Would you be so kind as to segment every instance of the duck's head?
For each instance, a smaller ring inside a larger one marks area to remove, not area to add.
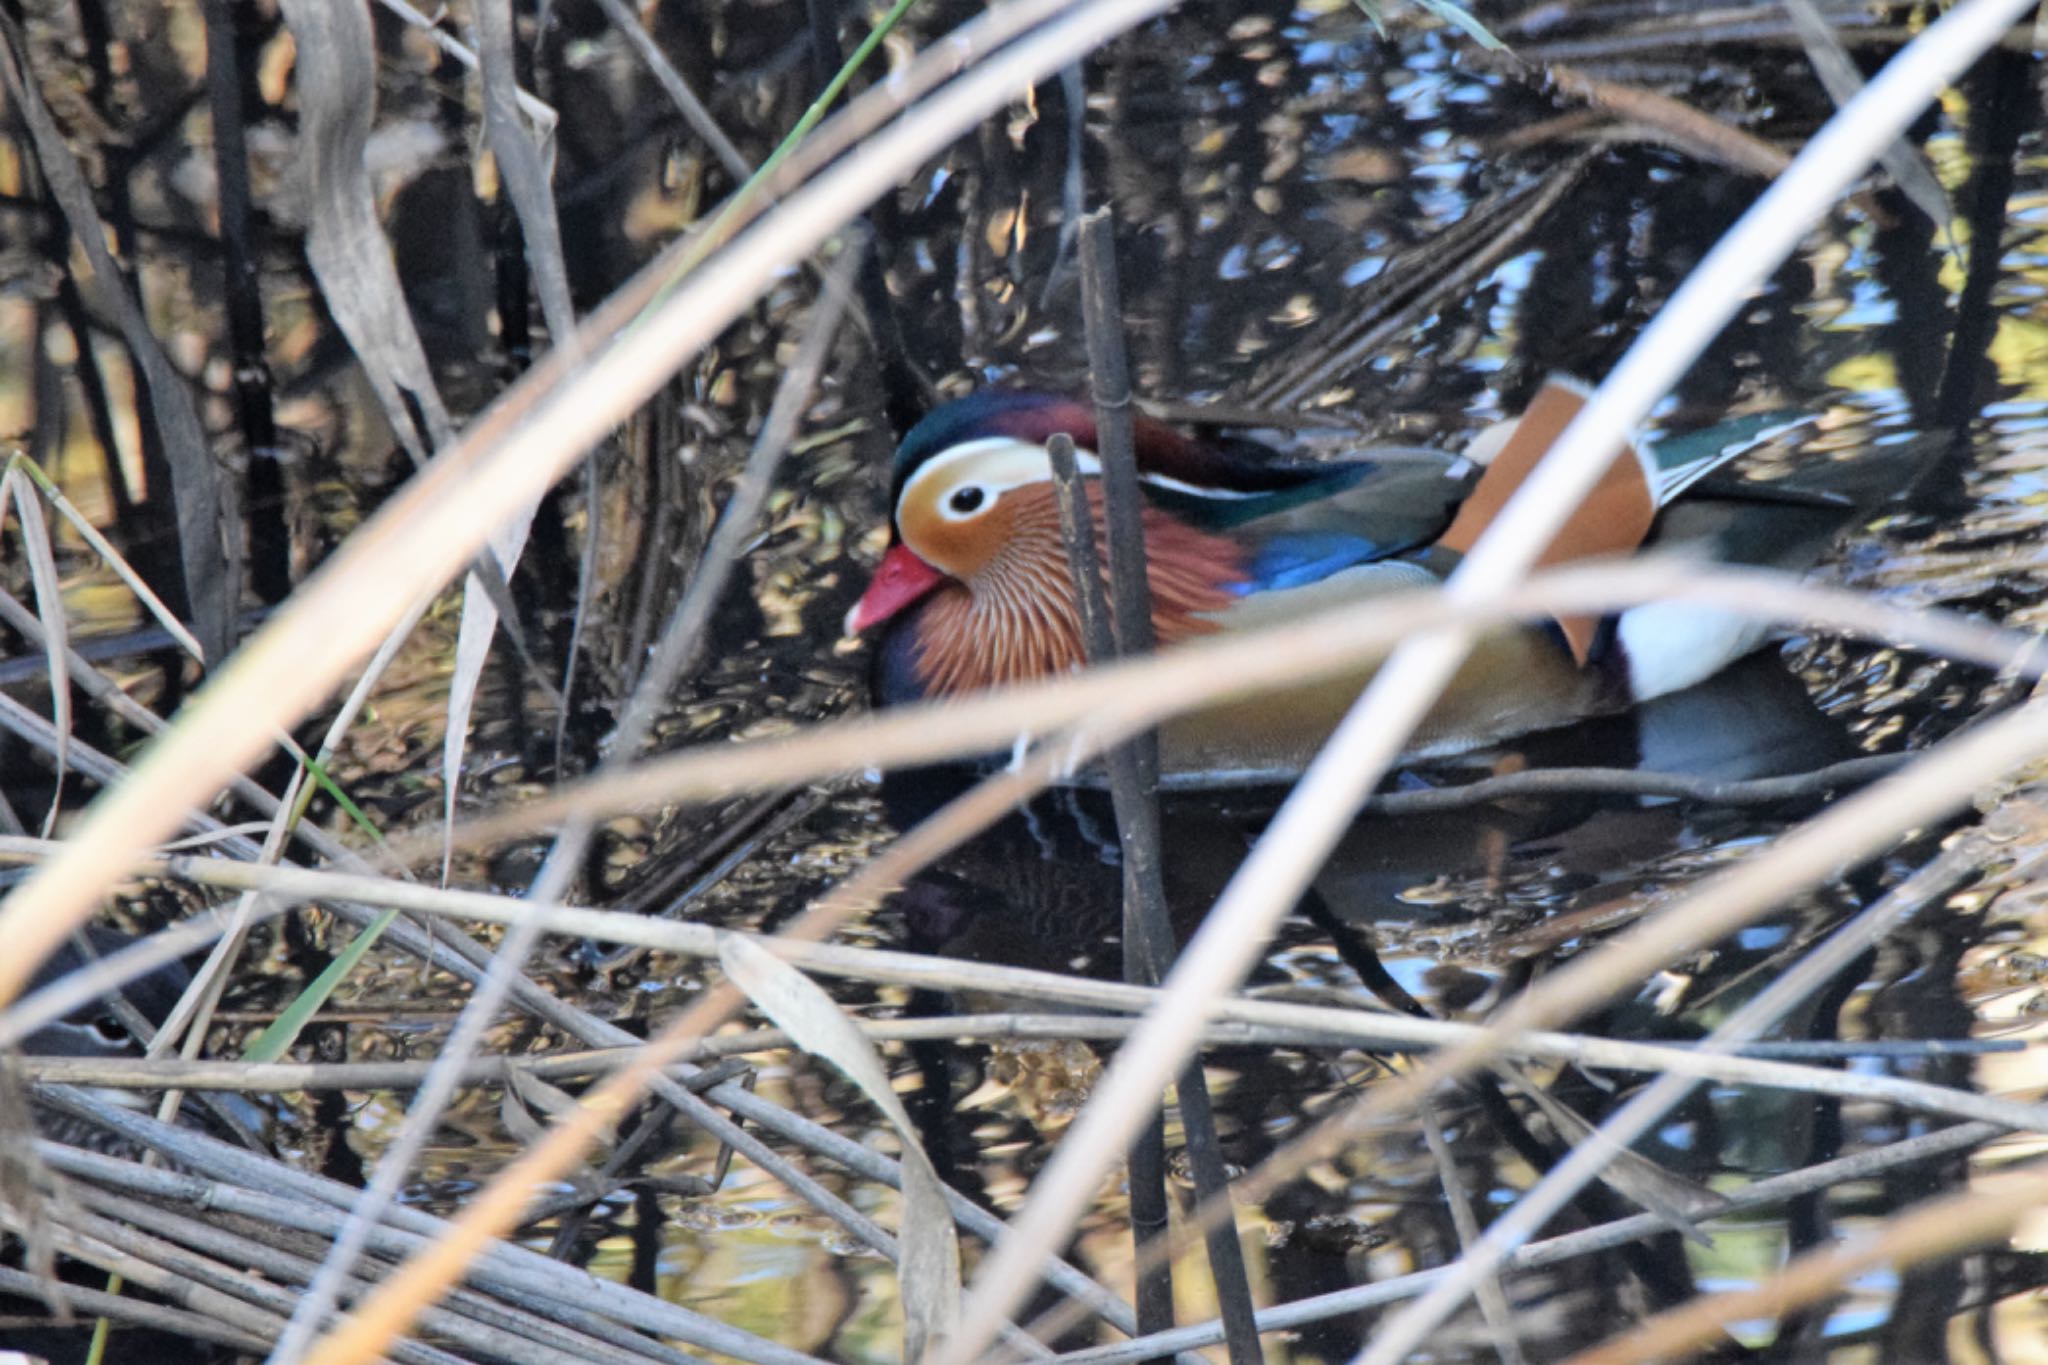
[[[1042,535],[1054,475],[1045,443],[1057,432],[1075,440],[1077,465],[1084,477],[1098,474],[1095,415],[1088,403],[1045,393],[986,391],[936,408],[909,432],[897,450],[892,483],[892,544],[862,597],[845,619],[847,634],[857,634],[893,619],[945,585],[985,586],[995,565],[1014,572],[1020,526],[1027,520],[1035,535]],[[1172,490],[1192,497],[1244,495],[1233,490],[1249,473],[1239,461],[1142,415],[1134,419],[1134,448],[1140,476],[1153,491]],[[1280,487],[1288,476],[1249,472],[1253,482]]]
[[[892,476],[892,543],[863,596],[846,618],[847,634],[858,634],[897,616],[949,582],[972,586],[1014,534],[1019,492],[1049,486],[1053,470],[1044,443],[1057,431],[1073,436],[1083,468],[1093,467],[1094,416],[1084,404],[1056,396],[1022,392],[985,392],[939,407],[917,424],[898,447]]]

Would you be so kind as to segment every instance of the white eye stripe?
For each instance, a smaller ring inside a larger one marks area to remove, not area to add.
[[[981,511],[1010,489],[1052,480],[1051,460],[1042,445],[1006,437],[987,437],[962,442],[944,449],[921,465],[906,483],[895,510],[899,515],[914,491],[966,461],[975,462],[973,485],[982,488],[987,498],[975,511]],[[1199,485],[1154,472],[1143,472],[1139,481],[1194,497],[1223,500],[1241,500],[1261,497],[1264,493]],[[1085,476],[1100,475],[1100,461],[1092,451],[1077,447],[1075,454],[1078,471]],[[971,515],[951,513],[945,499],[939,504],[942,516]]]
[[[962,486],[977,486],[986,494],[978,512],[1012,489],[1052,480],[1050,458],[1042,445],[1004,437],[991,437],[962,442],[940,452],[920,466],[906,484],[896,506],[899,516],[915,492],[929,484],[967,473],[959,467],[971,461],[971,479],[963,477]],[[1085,475],[1099,474],[1099,463],[1091,452],[1076,449],[1077,468]],[[936,503],[942,515],[948,515],[949,496]]]

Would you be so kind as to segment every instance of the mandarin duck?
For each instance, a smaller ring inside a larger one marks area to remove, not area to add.
[[[1462,456],[1430,451],[1366,452],[1342,462],[1308,464],[1254,458],[1248,442],[1212,445],[1140,416],[1134,437],[1156,638],[1161,646],[1277,621],[1363,597],[1439,583],[1476,541],[1587,398],[1583,385],[1552,378],[1520,417],[1481,434]],[[893,464],[893,542],[845,624],[850,636],[885,627],[873,661],[878,704],[940,698],[1056,674],[1084,662],[1080,615],[1071,585],[1046,440],[1057,431],[1072,435],[1083,475],[1096,473],[1094,412],[1084,403],[1035,392],[986,392],[936,408],[904,437]],[[1653,603],[1602,619],[1563,619],[1499,629],[1486,636],[1414,736],[1408,758],[1448,755],[1619,709],[1699,683],[1765,641],[1764,625],[1698,605]],[[1652,446],[1642,440],[1618,450],[1603,478],[1540,560],[1546,566],[1656,547],[1733,563],[1810,567],[1862,503],[1836,465],[1762,485],[1709,477],[1754,445],[1769,419],[1745,419]],[[1377,666],[1368,660],[1356,672],[1193,711],[1161,727],[1161,780],[1168,786],[1238,786],[1297,776]],[[1101,536],[1099,480],[1087,480]]]

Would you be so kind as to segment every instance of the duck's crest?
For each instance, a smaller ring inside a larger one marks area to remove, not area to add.
[[[997,436],[1041,444],[1055,433],[1068,433],[1083,449],[1096,450],[1097,430],[1093,406],[1073,398],[1040,392],[985,390],[938,407],[915,425],[899,445],[894,465],[892,498],[900,495],[904,483],[919,466],[942,451],[966,441]],[[1134,452],[1139,473],[1183,485],[1188,492],[1261,493],[1292,489],[1325,476],[1327,472],[1286,465],[1268,465],[1234,457],[1148,417],[1134,416]]]

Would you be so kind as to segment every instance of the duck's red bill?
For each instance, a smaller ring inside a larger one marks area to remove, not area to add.
[[[845,630],[848,635],[857,635],[889,619],[915,603],[939,585],[943,575],[903,545],[897,544],[889,549],[865,592],[846,617]]]

